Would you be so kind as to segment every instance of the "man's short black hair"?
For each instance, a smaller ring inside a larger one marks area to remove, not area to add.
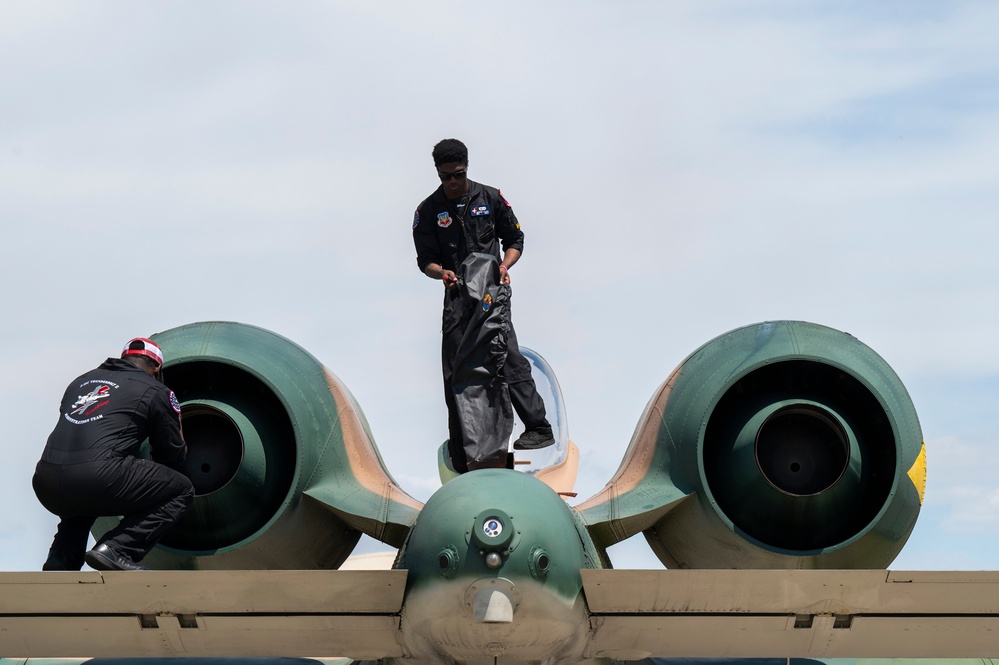
[[[435,145],[432,153],[435,166],[448,163],[459,163],[467,165],[468,161],[468,152],[466,146],[460,141],[456,139],[451,138],[442,140]]]
[[[124,357],[124,359],[140,369],[148,369],[150,371],[154,371],[159,369],[160,365],[150,358],[143,356],[132,354]]]

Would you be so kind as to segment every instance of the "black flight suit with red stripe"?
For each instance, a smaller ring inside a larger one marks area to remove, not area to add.
[[[423,273],[429,264],[434,263],[457,273],[459,266],[471,252],[480,252],[502,258],[501,252],[511,248],[523,251],[524,235],[510,206],[497,189],[468,180],[469,194],[461,199],[447,199],[442,185],[418,206],[413,223],[413,234],[419,268]],[[449,416],[449,452],[456,471],[465,472],[467,467],[452,385],[455,356],[462,337],[460,289],[445,289],[442,328],[442,366],[445,398]],[[515,332],[511,323],[508,335],[508,348],[504,374],[508,384],[512,404],[527,430],[549,428],[544,404],[537,392],[528,361],[520,352]]]
[[[138,562],[152,549],[170,526],[191,506],[195,488],[187,477],[176,470],[186,458],[186,447],[180,428],[180,406],[172,390],[127,360],[109,358],[99,367],[78,377],[67,389],[61,401],[59,422],[49,437],[32,481],[35,492],[43,507],[61,518],[44,570],[80,570],[83,564],[88,536],[97,516],[124,516],[119,525],[101,537],[98,544],[105,543],[117,553]],[[149,438],[154,462],[136,457],[142,442]]]

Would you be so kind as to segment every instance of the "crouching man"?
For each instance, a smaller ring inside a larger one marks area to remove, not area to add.
[[[109,358],[95,369],[75,379],[66,390],[61,403],[59,421],[49,437],[33,478],[34,492],[43,506],[61,519],[43,570],[81,570],[84,561],[96,570],[147,570],[138,564],[191,505],[195,494],[191,481],[176,469],[185,461],[187,451],[180,425],[180,405],[174,393],[161,382],[162,350],[147,338],[136,338],[127,343],[119,359]],[[97,516],[124,516],[120,523],[101,538],[92,551],[86,551],[88,536]],[[141,443],[148,437],[155,462],[137,457]]]

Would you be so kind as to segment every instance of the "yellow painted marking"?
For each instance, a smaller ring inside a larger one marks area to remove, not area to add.
[[[921,506],[923,502],[926,484],[926,464],[925,441],[922,445],[921,450],[914,463],[907,473],[917,490]]]

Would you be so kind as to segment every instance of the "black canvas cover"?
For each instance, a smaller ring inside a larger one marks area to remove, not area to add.
[[[510,285],[499,285],[499,263],[496,257],[482,253],[471,253],[461,265],[458,274],[462,305],[461,324],[463,335],[456,355],[452,384],[464,441],[464,449],[470,470],[482,466],[495,466],[497,462],[506,463],[508,443],[513,427],[513,412],[507,383],[503,371],[507,357],[508,334],[510,329]]]

